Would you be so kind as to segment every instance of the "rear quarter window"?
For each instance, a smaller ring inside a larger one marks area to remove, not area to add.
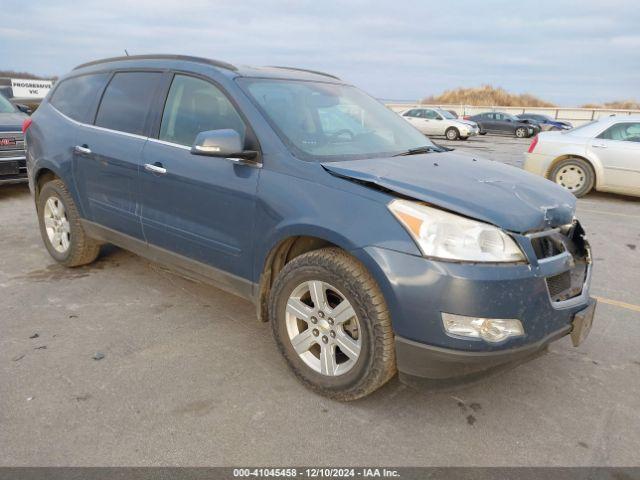
[[[162,76],[161,72],[120,72],[115,74],[106,89],[97,112],[95,125],[132,134],[144,135],[147,116],[153,100],[156,94]]]
[[[89,117],[98,95],[104,87],[108,79],[108,73],[95,74],[85,75],[64,80],[59,83],[54,92],[50,102],[54,107],[65,115],[79,122],[86,123],[90,123],[91,119]]]

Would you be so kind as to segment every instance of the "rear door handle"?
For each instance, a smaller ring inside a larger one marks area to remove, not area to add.
[[[153,164],[145,164],[144,166],[145,170],[146,170],[153,173],[161,174],[163,175],[167,173],[166,167],[165,169],[160,162],[157,162]]]
[[[74,147],[74,151],[78,154],[83,155],[90,155],[92,152],[90,148],[85,144],[83,145],[77,145]]]

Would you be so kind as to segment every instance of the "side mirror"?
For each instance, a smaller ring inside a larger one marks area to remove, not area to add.
[[[198,134],[191,148],[191,153],[195,155],[199,155],[226,158],[235,163],[242,164],[252,164],[251,160],[254,160],[259,152],[251,150],[244,150],[241,137],[239,133],[232,129],[221,129],[201,132]]]
[[[439,116],[435,118],[437,119],[435,120],[443,120],[443,118]]]
[[[28,115],[31,115],[32,111],[27,105],[21,104],[15,104],[16,108],[22,112]]]

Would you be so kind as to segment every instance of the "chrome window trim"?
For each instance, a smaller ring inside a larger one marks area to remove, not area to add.
[[[191,147],[184,145],[171,142],[154,138],[152,137],[148,137],[148,141],[168,146],[170,146],[178,148],[185,150],[191,151]]]
[[[149,139],[149,137],[137,134],[116,130],[111,129],[104,127],[99,126],[80,122],[68,116],[60,111],[54,106],[51,104],[49,104],[52,109],[65,119],[77,125],[111,133],[114,133],[134,138],[145,140]]]

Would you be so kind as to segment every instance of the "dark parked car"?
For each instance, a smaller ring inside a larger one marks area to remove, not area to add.
[[[14,105],[0,93],[0,184],[9,183],[25,182],[27,178],[23,137],[22,128],[23,123],[28,117],[14,106]]]
[[[83,65],[66,75],[34,114],[27,132],[27,163],[43,241],[52,258],[69,268],[93,262],[105,242],[113,243],[255,302],[259,319],[270,322],[277,346],[302,383],[331,398],[350,400],[367,395],[388,381],[395,373],[435,379],[463,378],[539,354],[553,341],[570,333],[577,346],[589,331],[595,306],[589,295],[591,255],[580,224],[574,219],[576,197],[556,184],[513,167],[442,150],[381,103],[331,75],[288,68],[249,68],[200,58],[158,55],[109,59]]]
[[[523,122],[516,117],[510,114],[501,112],[486,112],[480,114],[464,117],[465,119],[474,121],[479,125],[481,134],[490,133],[497,133],[514,135],[519,138],[527,138],[535,135],[540,132],[540,127],[534,124]]]
[[[533,122],[541,127],[541,130],[543,131],[556,130],[554,131],[563,130],[568,130],[574,127],[572,124],[568,122],[559,121],[551,118],[548,115],[524,113],[524,114],[517,115],[517,118],[522,121],[529,122]]]

